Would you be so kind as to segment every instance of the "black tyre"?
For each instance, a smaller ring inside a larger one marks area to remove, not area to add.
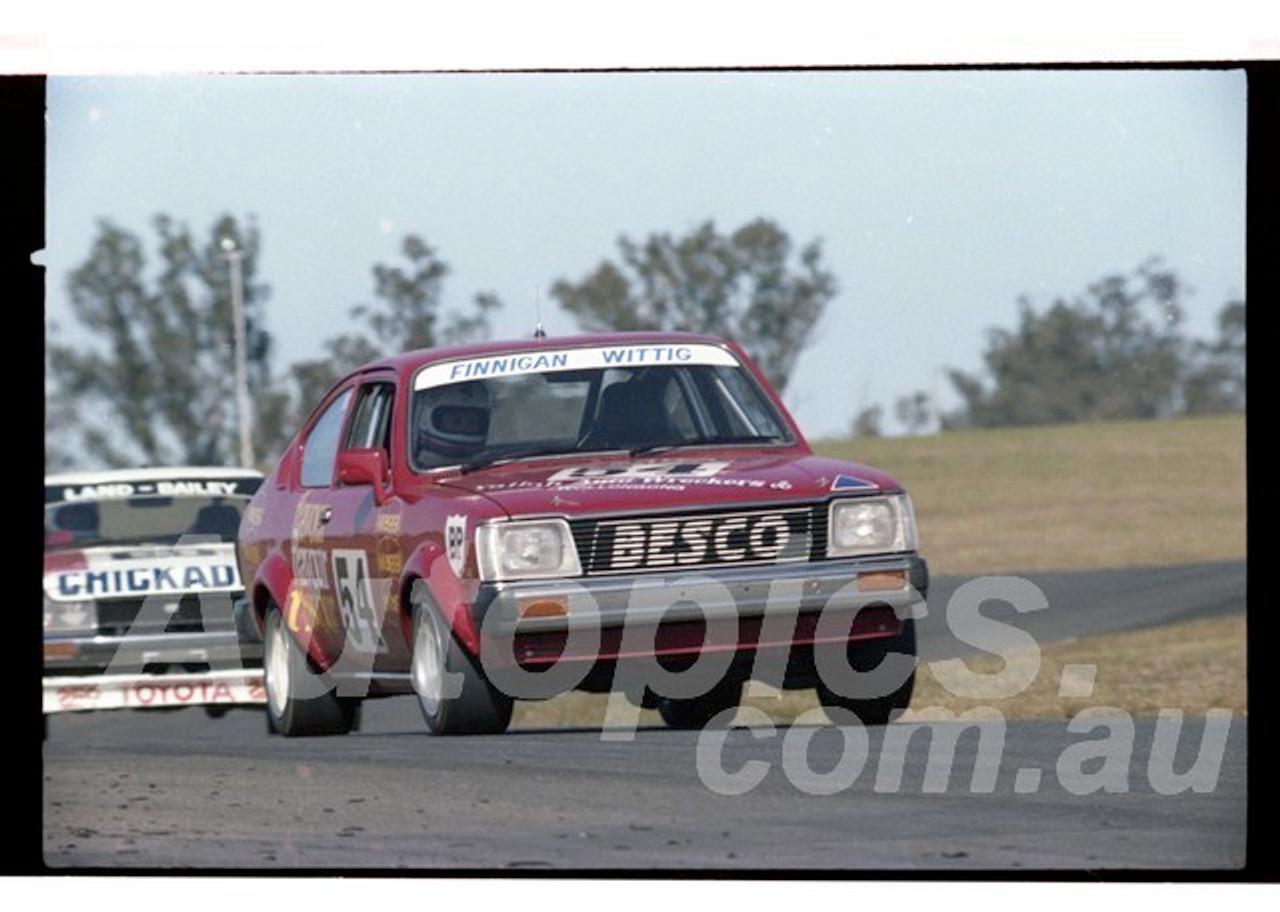
[[[883,725],[889,723],[906,709],[910,702],[914,688],[915,675],[916,643],[914,620],[908,618],[898,636],[890,640],[871,644],[849,643],[847,656],[850,666],[857,672],[868,673],[879,667],[890,653],[900,653],[912,659],[912,670],[899,685],[888,693],[873,693],[863,696],[837,693],[820,681],[817,686],[818,699],[824,708],[836,708],[850,711],[865,725]]]
[[[268,610],[264,638],[264,682],[267,695],[267,722],[269,731],[289,737],[335,735],[348,734],[357,718],[358,700],[339,698],[329,683],[311,669],[304,651],[285,624],[279,610],[273,607]]]
[[[711,691],[699,697],[679,699],[675,698],[661,698],[657,707],[660,716],[667,726],[678,729],[702,729],[721,712],[739,706],[744,682],[734,679],[727,679],[717,684]]]
[[[413,620],[413,640],[411,679],[429,733],[437,735],[490,734],[505,732],[510,723],[515,701],[497,690],[484,676],[475,662],[460,645],[429,600],[424,599],[415,604]]]

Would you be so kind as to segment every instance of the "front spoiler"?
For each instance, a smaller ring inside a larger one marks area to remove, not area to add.
[[[169,709],[201,705],[233,706],[266,704],[266,695],[262,669],[234,669],[218,671],[156,674],[45,677],[43,681],[43,714],[79,711],[117,709]]]

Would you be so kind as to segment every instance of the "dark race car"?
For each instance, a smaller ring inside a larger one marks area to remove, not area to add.
[[[364,698],[416,692],[429,731],[436,733],[500,732],[509,725],[514,699],[542,699],[568,691],[621,692],[677,727],[702,726],[737,706],[748,677],[782,688],[816,688],[824,706],[882,724],[907,705],[912,691],[916,651],[912,613],[924,602],[928,568],[918,553],[911,501],[894,478],[874,469],[815,456],[764,377],[738,346],[708,336],[650,333],[533,340],[413,352],[367,365],[334,385],[286,450],[247,510],[239,541],[247,628],[262,635],[269,722],[286,736],[347,732]]]
[[[205,705],[212,716],[236,705],[262,705],[261,643],[242,643],[234,622],[233,603],[242,593],[234,543],[244,508],[263,477],[254,470],[183,467],[101,471],[46,476],[45,484],[43,713],[123,708],[152,709]]]

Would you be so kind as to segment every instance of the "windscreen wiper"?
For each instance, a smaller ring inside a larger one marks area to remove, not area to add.
[[[496,465],[508,463],[541,456],[566,455],[573,452],[562,446],[548,447],[544,446],[502,453],[497,453],[487,456],[482,456],[460,465],[459,469],[462,474],[466,474]]]
[[[653,444],[636,447],[629,450],[629,455],[634,456],[656,453],[681,448],[688,448],[706,446],[758,443],[774,443],[784,441],[784,437],[780,435],[718,435],[709,437],[672,443]]]

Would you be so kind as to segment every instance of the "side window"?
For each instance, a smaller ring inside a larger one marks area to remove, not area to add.
[[[326,487],[332,484],[341,430],[347,407],[353,392],[349,389],[332,402],[312,427],[305,443],[300,471],[300,480],[303,487]]]
[[[391,410],[395,388],[391,383],[377,382],[367,384],[361,388],[354,409],[353,416],[345,443],[345,448],[380,448],[388,451]]]

